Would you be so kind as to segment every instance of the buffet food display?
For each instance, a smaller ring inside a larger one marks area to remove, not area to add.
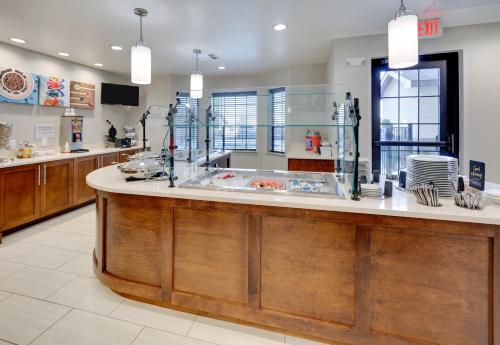
[[[318,196],[344,198],[344,196],[333,174],[329,173],[313,173],[297,172],[275,171],[244,169],[212,169],[192,179],[180,184],[179,187],[184,188],[206,189],[228,191],[271,193],[290,195]]]

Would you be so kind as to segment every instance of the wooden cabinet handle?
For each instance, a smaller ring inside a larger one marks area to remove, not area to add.
[[[42,185],[41,184],[41,167],[42,166],[38,165],[38,186]]]
[[[44,185],[46,185],[46,179],[47,181],[46,176],[47,178],[46,172],[46,168],[47,164],[44,164],[44,170],[43,174],[44,178]]]

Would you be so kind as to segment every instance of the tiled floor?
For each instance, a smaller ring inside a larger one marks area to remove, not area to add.
[[[321,345],[316,343],[271,332],[184,313],[124,299],[103,286],[92,274],[92,256],[95,228],[95,206],[91,205],[5,237],[0,247],[0,345],[25,344],[48,345],[236,345]]]

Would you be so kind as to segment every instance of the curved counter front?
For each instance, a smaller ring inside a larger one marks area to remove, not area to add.
[[[88,181],[97,191],[97,239],[94,257],[95,275],[108,287],[126,297],[166,307],[269,329],[335,344],[444,344],[500,344],[500,225],[311,209],[204,200],[177,196],[164,185],[160,196],[110,192],[108,186],[118,182],[111,179],[119,178],[109,167],[89,175]],[[145,182],[140,182],[132,188],[152,188]]]

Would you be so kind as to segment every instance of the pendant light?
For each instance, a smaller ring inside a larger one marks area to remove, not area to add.
[[[148,11],[142,8],[136,8],[133,13],[140,17],[140,36],[135,46],[131,47],[131,82],[135,84],[151,84],[151,51],[144,43],[142,32],[142,20],[148,13]]]
[[[393,69],[407,68],[417,65],[419,60],[418,51],[418,18],[415,12],[410,10],[407,10],[402,0],[401,1],[401,5],[399,9],[396,13],[395,18],[389,22],[388,27],[389,67]]]
[[[198,57],[199,59],[199,54],[201,54],[201,50],[197,49],[194,49],[193,52],[196,56],[196,71],[191,74],[190,85],[190,97],[194,99],[198,99],[203,97],[203,76],[199,70],[199,64]]]

